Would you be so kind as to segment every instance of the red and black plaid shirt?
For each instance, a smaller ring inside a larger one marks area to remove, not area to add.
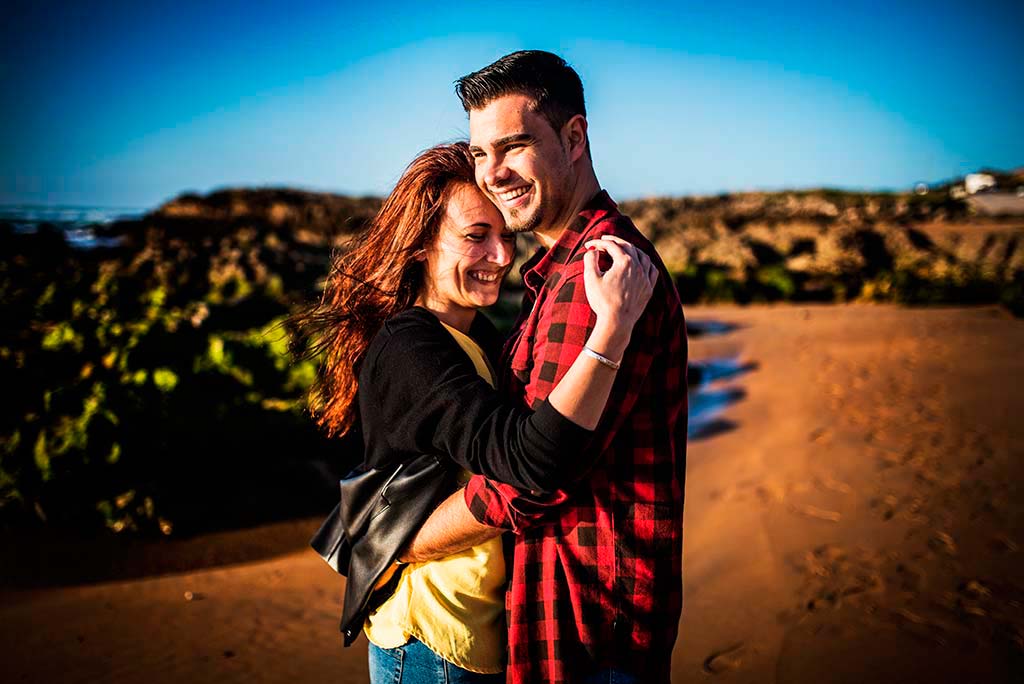
[[[507,603],[509,623],[509,682],[516,684],[570,683],[598,669],[617,668],[632,672],[644,682],[668,682],[672,650],[676,637],[682,602],[682,530],[686,427],[686,346],[684,318],[678,294],[667,271],[651,245],[602,190],[548,251],[539,253],[523,269],[525,288],[523,312],[503,352],[504,388],[532,407],[544,400],[577,357],[596,321],[583,286],[583,243],[605,234],[618,236],[642,248],[659,267],[660,276],[651,300],[634,330],[605,411],[593,438],[593,457],[580,465],[582,478],[570,490],[540,497],[476,475],[466,488],[466,502],[479,522],[517,532]]]

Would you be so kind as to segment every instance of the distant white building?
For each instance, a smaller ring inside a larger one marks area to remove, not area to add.
[[[974,173],[972,174],[967,174],[964,179],[964,186],[967,193],[972,195],[989,188],[994,188],[996,184],[995,178],[989,174]]]

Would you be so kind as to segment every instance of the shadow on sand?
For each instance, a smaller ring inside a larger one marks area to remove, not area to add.
[[[739,426],[735,422],[720,416],[727,407],[744,399],[747,394],[746,389],[733,385],[722,385],[727,381],[733,380],[758,368],[757,362],[742,361],[737,357],[724,357],[691,362],[688,367],[689,405],[688,440],[692,441],[709,438],[734,429]],[[733,324],[710,320],[687,321],[687,329],[689,337],[718,336],[731,332],[739,327]]]
[[[686,324],[687,335],[690,339],[711,336],[717,336],[726,334],[740,328],[738,324],[731,323],[709,319],[687,319]]]

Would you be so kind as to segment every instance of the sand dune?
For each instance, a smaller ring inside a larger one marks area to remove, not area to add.
[[[723,399],[690,444],[685,527],[685,609],[674,659],[674,682],[1007,682],[1024,680],[1024,506],[1021,495],[1024,437],[1019,391],[1024,379],[1024,322],[994,308],[910,310],[886,306],[782,307],[763,308],[689,308],[688,317],[736,323],[737,330],[691,341],[693,359],[731,358],[742,372],[713,374],[703,390]],[[261,561],[122,582],[5,593],[0,615],[5,682],[366,682],[365,642],[344,650],[336,629],[342,583],[312,552],[301,551]]]

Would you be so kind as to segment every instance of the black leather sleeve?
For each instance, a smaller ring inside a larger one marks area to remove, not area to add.
[[[591,434],[557,412],[546,400],[534,412],[510,404],[479,376],[466,354],[428,311],[401,314],[389,321],[370,347],[359,375],[360,414],[370,466],[378,467],[385,451],[398,458],[407,453],[443,453],[471,472],[523,489],[546,492],[566,485]]]

